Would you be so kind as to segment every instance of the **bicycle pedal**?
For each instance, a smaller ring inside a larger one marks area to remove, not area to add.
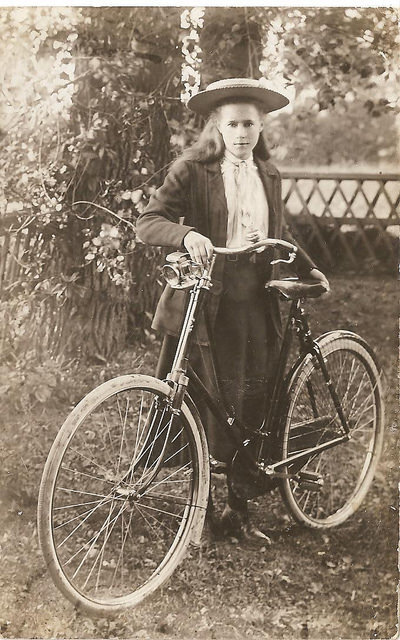
[[[322,476],[319,473],[307,471],[300,471],[299,470],[298,475],[301,481],[306,480],[308,480],[316,482],[320,480],[322,480]]]
[[[299,479],[298,483],[300,489],[305,490],[316,492],[321,492],[324,486],[324,481],[321,475],[317,473],[311,472],[298,472]]]

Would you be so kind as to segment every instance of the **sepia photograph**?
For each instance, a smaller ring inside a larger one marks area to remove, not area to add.
[[[96,5],[83,2],[78,6],[0,5],[0,638],[176,640],[390,640],[399,634],[398,268],[400,211],[400,9],[398,3],[270,5]]]

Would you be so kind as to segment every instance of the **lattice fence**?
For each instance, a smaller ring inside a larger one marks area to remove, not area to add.
[[[283,184],[283,196],[287,217],[296,234],[302,239],[302,243],[309,252],[322,266],[333,268],[343,265],[357,270],[376,263],[390,268],[396,263],[398,247],[400,188],[400,174],[355,174],[345,173],[340,174],[299,172],[282,172]]]
[[[343,264],[358,270],[370,263],[389,265],[397,263],[398,245],[400,190],[400,174],[341,174],[298,172],[282,172],[283,184],[283,197],[289,222],[307,250],[323,266],[334,268]],[[17,216],[0,217],[0,293],[11,292],[25,266],[24,255],[28,247],[36,239],[34,226],[18,227]]]

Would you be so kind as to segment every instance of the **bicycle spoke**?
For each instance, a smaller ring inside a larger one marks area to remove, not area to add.
[[[111,436],[111,432],[109,424],[105,410],[104,405],[102,408],[102,412],[107,428],[107,432],[112,452],[112,459],[115,460],[117,459],[115,453],[114,444],[113,440]]]
[[[101,465],[97,463],[93,460],[84,455],[82,452],[77,450],[73,448],[71,448],[71,450],[74,454],[75,453],[82,458],[86,460],[91,464],[92,464],[101,469],[107,474],[108,473],[108,469]]]
[[[116,516],[110,522],[109,517],[106,522],[102,527],[98,533],[94,537],[91,545],[75,571],[72,576],[73,580],[76,577],[86,560],[90,552],[93,548],[95,544],[105,529],[108,531],[104,540],[103,545],[104,547],[114,527],[117,520],[125,507],[124,504],[120,509]],[[85,588],[91,574],[91,572],[82,587]],[[95,561],[95,565],[97,562],[97,560],[100,554],[100,551]],[[109,527],[111,524],[111,530],[108,534]]]
[[[152,462],[148,468],[154,449],[155,445],[163,433],[167,431],[165,440],[168,439],[170,429],[172,422],[172,414],[169,421],[163,428],[160,433],[157,426],[157,435],[152,440],[150,444],[144,452],[143,451],[142,458],[147,452],[147,458],[143,468],[141,479],[141,481],[144,477],[147,470],[148,471],[153,467],[157,467],[157,459]],[[165,414],[164,410],[158,425],[162,424],[163,418]],[[161,444],[163,452],[165,445],[165,441]],[[138,462],[139,462],[141,458],[140,456]]]
[[[131,524],[133,515],[133,511],[131,510],[129,521],[124,534],[123,529],[124,517],[122,513],[121,522],[121,537],[122,541],[120,553],[118,559],[114,573],[114,576],[110,588],[113,588],[116,577],[117,571],[119,566],[121,566],[121,583],[123,583],[123,555],[128,533],[130,529]]]
[[[182,471],[190,466],[192,464],[189,462],[182,467],[174,471],[168,476],[164,479],[162,479],[154,484],[152,485],[152,489],[153,489],[160,485],[164,483],[172,477],[181,471]]]
[[[74,474],[75,475],[79,475],[87,477],[92,479],[111,484],[115,484],[116,483],[108,479],[99,477],[100,476],[95,476],[91,474],[67,467],[63,464],[61,467],[62,470],[68,471]]]
[[[56,491],[60,491],[68,493],[78,493],[80,494],[93,496],[95,497],[106,498],[105,494],[101,494],[85,491],[81,489],[69,489],[65,487],[58,487]]]
[[[165,530],[170,534],[174,534],[174,530],[170,527],[163,521],[158,519],[155,515],[151,513],[147,513],[147,517],[148,516],[154,520],[159,526],[159,528],[161,527]],[[142,503],[139,505],[141,506],[137,505],[138,512],[141,513],[141,514],[144,519],[144,516],[141,509],[146,507],[147,506]],[[159,534],[159,539],[160,539],[164,540]],[[154,529],[153,525],[151,529]]]
[[[177,438],[181,436],[183,432],[183,428],[178,431],[178,432],[171,441],[171,444],[173,444]]]
[[[356,363],[354,359],[353,359],[351,363],[351,366],[349,374],[348,379],[346,382],[346,388],[345,392],[342,396],[342,405],[346,407],[347,400],[347,396],[349,393],[357,372],[361,366],[357,363]],[[342,379],[339,379],[339,384],[341,380]],[[346,369],[341,370],[344,372],[345,370]]]
[[[71,537],[79,528],[81,528],[91,515],[101,507],[99,506],[103,506],[104,502],[105,501],[100,501],[98,505],[92,510],[90,514],[85,517],[69,534],[62,542],[57,545],[57,548],[60,549]],[[111,497],[112,496],[107,496],[107,498]]]
[[[142,500],[140,505],[147,509],[170,516],[177,519],[182,520],[184,516],[180,516],[172,512],[170,512],[150,506],[150,505],[143,504]]]
[[[129,397],[127,398],[124,418],[122,418],[121,410],[120,405],[119,398],[117,395],[117,403],[118,411],[122,424],[122,431],[120,444],[120,448],[118,456],[117,471],[118,476],[119,472],[122,456],[122,452],[125,438],[126,423],[127,415],[129,408]]]
[[[348,402],[349,403],[343,401],[343,405],[347,413],[350,414],[353,412],[356,405],[357,401],[361,394],[363,389],[363,382],[367,379],[367,374],[365,371],[364,374],[360,382],[359,380],[356,386],[356,392],[352,399]],[[350,391],[350,386],[348,388]],[[350,403],[351,401],[351,405],[350,407]]]
[[[375,405],[376,404],[372,403],[366,407],[364,407],[362,411],[356,413],[358,414],[359,413],[356,423],[351,427],[351,431],[350,432],[352,436],[356,431],[358,431],[360,427],[359,426],[360,422],[367,413],[369,416],[374,409]],[[367,422],[367,424],[372,422],[373,418],[370,418]]]
[[[61,510],[70,509],[83,506],[86,506],[90,504],[97,504],[101,501],[99,500],[93,500],[95,501],[84,502],[58,506],[53,508],[53,511],[57,511]]]
[[[170,422],[165,425],[160,433],[157,429],[157,434],[153,440],[146,446],[147,442],[147,438],[146,438],[142,449],[139,454],[137,458],[134,462],[135,469],[139,464],[145,455],[148,453],[148,456],[145,464],[143,465],[142,478],[138,480],[138,483],[142,479],[151,455],[155,442],[159,439],[166,429],[168,429],[171,423],[172,415],[170,421]],[[153,428],[156,415],[152,416],[152,422],[149,430],[149,434],[151,433]],[[159,423],[162,423],[163,418],[165,413],[164,409]]]
[[[138,422],[137,429],[136,430],[135,441],[132,455],[130,457],[131,462],[130,467],[131,471],[129,473],[130,477],[130,481],[132,481],[132,476],[134,471],[134,467],[133,462],[137,457],[137,453],[141,435],[141,424],[143,412],[143,408],[144,396],[142,391],[141,396],[139,409]]]
[[[157,536],[158,540],[164,542],[164,539],[159,532],[154,526],[146,517],[143,513],[140,506],[136,505],[137,510],[142,518],[150,528],[152,533],[153,533]],[[169,534],[173,534],[173,530],[160,521],[152,514],[147,514],[149,517],[160,525],[161,525],[167,530]]]
[[[188,444],[186,442],[186,444],[181,447],[181,448],[171,455],[165,460],[165,464],[169,462],[178,455],[188,448]]]
[[[170,502],[184,506],[190,506],[190,503],[188,499],[181,498],[171,494],[160,493],[156,493],[149,491],[144,494],[144,496],[150,498],[161,501]]]
[[[80,513],[72,518],[54,527],[55,531],[56,530],[65,526],[76,520],[81,518],[87,514],[93,514],[96,508],[93,508],[81,513]],[[109,501],[102,501],[101,507],[102,506],[104,506]],[[110,501],[114,500],[110,497]],[[100,501],[97,502],[98,506]]]
[[[103,561],[104,554],[107,534],[106,535],[103,544],[99,551],[90,571],[83,585],[84,589],[86,587],[91,576],[94,570],[98,560],[99,560],[98,578],[96,581],[96,591],[98,588],[98,583],[99,575]],[[109,520],[114,507],[114,501],[111,501],[109,512],[106,520],[107,524],[107,529],[108,527]],[[89,549],[87,555],[91,552],[95,543],[96,543],[98,538],[102,534],[100,529],[100,535],[94,540],[93,545]],[[74,578],[79,571],[79,567],[75,574],[74,572]],[[85,559],[84,557],[83,561],[84,563]]]

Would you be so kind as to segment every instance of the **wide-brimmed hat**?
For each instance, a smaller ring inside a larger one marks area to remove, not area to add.
[[[247,101],[255,101],[260,104],[266,113],[285,107],[290,102],[284,95],[267,87],[265,78],[258,80],[250,78],[229,78],[214,82],[208,85],[205,90],[199,92],[190,98],[187,103],[187,107],[198,114],[205,116],[220,104],[231,99]]]

